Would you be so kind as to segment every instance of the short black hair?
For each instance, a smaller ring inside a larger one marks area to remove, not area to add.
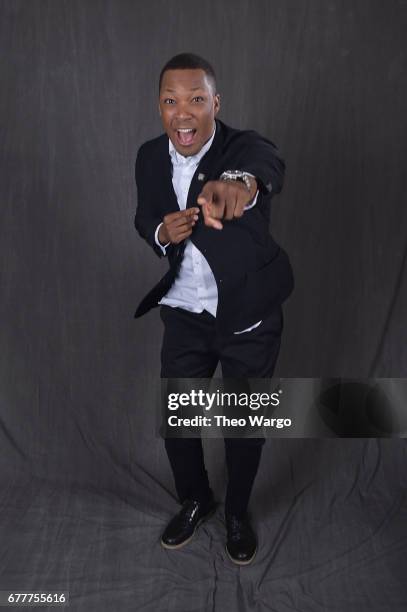
[[[202,69],[208,77],[212,80],[214,92],[216,94],[216,77],[214,69],[210,63],[202,57],[192,53],[181,53],[173,57],[165,64],[160,73],[159,82],[159,91],[161,90],[161,86],[163,75],[167,70],[178,69]]]

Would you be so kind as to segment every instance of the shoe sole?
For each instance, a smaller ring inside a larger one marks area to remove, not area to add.
[[[227,554],[229,558],[234,564],[243,566],[248,565],[252,562],[256,555],[257,551],[257,546],[252,556],[249,560],[243,561],[239,561],[232,557],[229,552],[227,548],[227,546],[225,546],[225,549]]]
[[[210,518],[216,511],[217,507],[215,506],[210,512],[199,520],[195,527],[193,532],[190,537],[185,540],[179,544],[175,545],[171,545],[167,544],[161,539],[160,542],[163,548],[170,550],[174,550],[182,548],[192,540],[198,528],[202,523]]]

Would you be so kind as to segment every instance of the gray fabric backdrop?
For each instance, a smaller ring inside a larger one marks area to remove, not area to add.
[[[285,309],[285,333],[276,375],[289,377],[328,376],[405,376],[407,363],[406,190],[406,51],[407,3],[403,0],[323,0],[123,1],[2,0],[0,4],[1,84],[1,295],[0,363],[2,471],[0,589],[71,589],[72,610],[159,610],[187,612],[194,610],[337,610],[405,610],[407,597],[402,581],[405,572],[406,520],[405,444],[397,440],[272,440],[267,443],[252,507],[262,541],[257,564],[240,571],[229,564],[223,551],[222,511],[177,558],[161,551],[157,542],[162,527],[176,507],[172,480],[160,441],[154,437],[154,416],[148,404],[148,378],[158,374],[162,326],[156,311],[136,322],[132,315],[139,300],[166,267],[138,237],[133,226],[135,207],[134,161],[139,144],[161,132],[157,109],[157,77],[162,64],[174,54],[188,49],[206,56],[216,68],[222,100],[221,119],[237,128],[254,128],[277,143],[287,163],[286,188],[273,202],[272,232],[292,258],[297,286]],[[222,499],[225,477],[220,440],[215,440],[207,459],[218,497]]]

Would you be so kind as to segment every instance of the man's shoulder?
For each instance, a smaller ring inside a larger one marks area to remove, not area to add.
[[[168,136],[164,133],[159,136],[149,140],[141,144],[137,152],[138,158],[148,156],[153,156],[158,155],[163,152],[168,152]]]
[[[217,118],[216,122],[219,128],[220,133],[224,141],[228,142],[232,140],[250,137],[257,133],[252,130],[241,129],[229,126],[222,121]]]
[[[260,134],[254,129],[240,129],[232,127],[219,120],[217,120],[221,134],[223,143],[223,149],[226,150],[230,148],[245,146],[258,143],[260,141],[267,142],[275,146],[274,143]]]

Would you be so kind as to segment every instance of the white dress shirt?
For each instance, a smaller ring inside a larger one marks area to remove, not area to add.
[[[182,308],[190,312],[199,313],[205,310],[216,317],[218,294],[216,282],[211,269],[206,259],[191,241],[187,239],[183,257],[178,274],[167,294],[162,298],[159,304]],[[169,138],[169,148],[173,169],[172,184],[181,210],[186,210],[188,192],[192,178],[201,159],[210,148],[214,139],[216,128],[211,137],[196,155],[185,157],[178,153]],[[158,233],[162,223],[156,227],[155,240],[165,256],[168,244],[164,246],[159,242]],[[246,329],[234,333],[240,334],[251,330],[260,325],[260,321]],[[258,190],[255,199],[244,209],[247,210],[255,205],[258,195]]]

